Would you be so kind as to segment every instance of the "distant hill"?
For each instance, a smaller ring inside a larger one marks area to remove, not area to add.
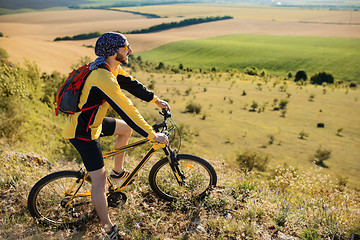
[[[99,7],[102,6],[131,6],[154,5],[164,4],[185,3],[205,3],[228,4],[241,4],[264,5],[290,6],[309,7],[314,7],[312,6],[321,7],[321,6],[328,7],[332,7],[339,6],[343,7],[347,6],[352,7],[360,7],[360,5],[356,0],[351,1],[331,0],[315,0],[311,2],[306,1],[302,0],[290,0],[284,1],[280,0],[276,1],[270,0],[201,0],[160,0],[156,1],[148,0],[133,1],[123,0],[103,0],[101,1],[91,0],[27,0],[11,0],[6,1],[0,1],[0,8],[14,10],[26,8],[35,9],[42,9],[54,7],[60,7],[77,6],[85,4],[88,4]]]
[[[26,0],[28,1],[20,0],[12,0],[10,1],[0,1],[0,8],[10,9],[14,10],[24,8],[41,9],[55,7],[66,7],[70,5],[92,3],[92,1],[82,0],[50,0],[52,1],[44,0]]]

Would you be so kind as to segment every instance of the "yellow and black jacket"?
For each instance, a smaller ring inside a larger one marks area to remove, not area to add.
[[[132,77],[119,66],[116,70],[112,70],[108,64],[92,71],[86,80],[80,96],[79,105],[79,109],[88,109],[68,116],[63,133],[63,138],[70,139],[76,138],[86,140],[93,140],[99,138],[102,128],[102,122],[110,105],[130,127],[144,137],[153,140],[155,133],[152,128],[143,118],[138,111],[133,105],[131,100],[125,96],[121,90],[122,89],[143,100],[149,102],[156,102],[157,98],[154,93],[146,89],[142,84]]]

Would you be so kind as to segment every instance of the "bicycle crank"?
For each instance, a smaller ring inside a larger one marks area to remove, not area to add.
[[[107,198],[108,204],[110,207],[114,207],[114,208],[119,206],[125,204],[127,200],[127,196],[124,193],[120,192],[114,192],[110,194],[109,194]]]

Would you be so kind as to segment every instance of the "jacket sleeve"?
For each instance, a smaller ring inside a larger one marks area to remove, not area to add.
[[[155,137],[155,133],[150,125],[146,122],[137,109],[133,106],[132,101],[123,94],[121,90],[119,85],[114,77],[108,77],[98,81],[96,88],[101,92],[99,92],[103,97],[110,105],[120,116],[129,126],[141,135],[151,140]],[[104,73],[113,76],[110,72]]]
[[[154,94],[153,92],[148,90],[145,86],[135,79],[133,77],[119,74],[117,77],[117,80],[119,84],[121,89],[123,89],[127,91],[133,95],[147,102],[151,102],[154,98]]]

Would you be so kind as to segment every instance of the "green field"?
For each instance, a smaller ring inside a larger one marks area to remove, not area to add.
[[[208,69],[215,67],[220,70],[227,70],[236,68],[242,70],[249,66],[254,66],[261,70],[264,69],[271,75],[286,75],[290,72],[295,72],[300,69],[305,70],[310,76],[321,71],[325,71],[333,74],[336,80],[344,80],[360,82],[360,40],[356,39],[320,37],[278,36],[253,35],[228,35],[207,39],[182,41],[168,44],[150,51],[143,52],[138,54],[145,60],[164,63],[177,66],[181,63],[184,67]]]

